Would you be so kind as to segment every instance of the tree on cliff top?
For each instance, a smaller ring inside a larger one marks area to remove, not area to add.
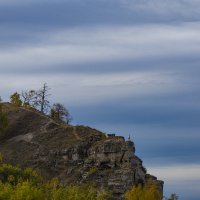
[[[67,123],[68,125],[71,122],[72,118],[72,117],[69,112],[63,105],[59,103],[55,103],[51,109],[51,118],[57,121],[63,121]]]
[[[22,106],[22,102],[20,98],[20,94],[19,94],[17,92],[13,93],[10,97],[10,100],[11,104],[12,104],[18,107],[21,106]]]
[[[36,101],[35,103],[36,99],[36,91],[34,90],[30,90],[26,91],[22,91],[21,96],[22,96],[23,104],[24,107],[35,107]]]
[[[48,87],[46,83],[45,82],[43,86],[40,90],[36,92],[36,96],[35,105],[39,107],[39,108],[42,113],[46,113],[49,107],[50,107],[50,103],[48,99],[49,95],[50,96],[49,92],[50,88]]]

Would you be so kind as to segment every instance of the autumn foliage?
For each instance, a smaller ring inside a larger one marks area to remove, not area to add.
[[[53,179],[49,182],[45,182],[40,175],[30,168],[24,169],[14,166],[7,164],[2,163],[2,157],[0,154],[0,200],[78,200],[82,199],[93,200],[106,200],[110,199],[109,195],[106,191],[98,192],[93,186],[82,184],[84,185],[62,185],[57,179]]]
[[[125,197],[126,200],[161,200],[162,198],[162,194],[159,190],[157,186],[153,181],[154,180],[148,180],[148,182],[142,186],[143,185],[139,185],[134,187],[130,190],[126,192]]]

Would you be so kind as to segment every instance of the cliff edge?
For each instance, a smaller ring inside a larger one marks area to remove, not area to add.
[[[15,107],[10,104],[4,104],[4,109],[9,120],[9,126],[4,134],[0,139],[0,151],[3,155],[5,159],[5,162],[21,166],[22,167],[30,167],[40,172],[45,179],[48,180],[54,177],[59,178],[61,182],[68,184],[69,183],[90,183],[94,185],[100,190],[107,190],[111,192],[114,199],[123,199],[124,193],[135,185],[140,184],[145,184],[148,179],[152,179],[158,186],[161,192],[163,189],[163,182],[156,179],[157,178],[148,174],[142,164],[142,160],[135,155],[135,147],[133,141],[127,141],[122,137],[111,135],[107,135],[99,131],[89,127],[79,126],[62,125],[58,124],[50,118],[35,110],[27,110],[29,109]]]

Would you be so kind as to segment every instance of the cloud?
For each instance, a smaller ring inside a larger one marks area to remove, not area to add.
[[[181,165],[174,165],[162,167],[159,166],[155,167],[148,167],[148,173],[154,174],[154,175],[165,182],[164,187],[164,192],[166,196],[168,196],[172,193],[174,193],[178,194],[179,198],[185,200],[191,199],[194,200],[198,200],[199,195],[200,173],[200,165],[188,164],[185,164]]]
[[[23,1],[25,0],[0,0],[0,12],[1,26],[3,23],[12,27],[16,25],[16,29],[30,29],[30,27],[49,30],[54,30],[59,27],[69,27],[86,26],[105,25],[109,26],[116,25],[134,25],[159,22],[160,23],[188,22],[199,21],[200,15],[198,10],[199,2],[194,0],[189,1],[177,0],[172,1],[168,0],[167,1],[159,0],[140,1],[136,0],[98,0],[94,1],[90,0],[50,0],[52,1],[44,0],[40,1],[36,0],[35,1],[31,0]]]
[[[128,60],[135,61],[153,59],[165,59],[183,56],[192,57],[196,56],[197,57],[200,50],[200,41],[198,36],[200,32],[200,23],[185,23],[187,24],[171,25],[160,25],[128,26],[99,27],[99,26],[92,28],[84,28],[86,27],[56,31],[49,33],[45,33],[37,40],[35,36],[32,44],[31,41],[11,46],[0,48],[0,63],[1,67],[0,71],[3,72],[9,69],[10,70],[22,71],[31,68],[35,70],[42,69],[57,68],[53,66],[65,65],[64,69],[70,68],[70,65],[93,65],[96,63],[125,61]]]
[[[31,5],[29,6],[38,5],[44,5],[48,6],[55,5],[59,5],[61,10],[61,7],[65,6],[66,8],[72,5],[77,7],[81,6],[82,10],[81,14],[89,11],[90,13],[90,8],[97,10],[95,11],[101,10],[107,17],[109,13],[116,14],[114,13],[120,10],[123,15],[118,12],[118,16],[122,16],[126,14],[129,10],[137,14],[136,17],[139,18],[142,16],[147,18],[152,15],[158,15],[162,17],[163,15],[168,18],[176,17],[178,18],[182,17],[186,17],[190,19],[195,17],[199,17],[198,6],[199,8],[200,4],[198,0],[189,0],[191,1],[183,0],[164,0],[166,1],[160,0],[139,0],[141,1],[135,0],[96,0],[95,3],[91,0],[86,0],[82,1],[78,0],[50,0],[52,1],[45,0],[41,1],[35,0],[0,0],[0,5],[7,5],[12,6],[14,5],[18,7],[26,5]],[[104,19],[103,15],[101,18]],[[112,13],[111,11],[112,8]],[[143,14],[138,14],[141,13]]]
[[[189,1],[185,0],[173,0],[175,1],[168,0],[162,1],[164,0],[147,0],[149,1],[143,0],[139,1],[135,0],[123,0],[125,1],[121,1],[121,4],[127,8],[131,9],[134,11],[142,11],[146,13],[153,13],[159,15],[163,15],[167,16],[174,15],[177,17],[179,16],[188,17],[190,18],[195,16],[199,16],[198,7],[200,6],[200,2],[197,0],[193,0]]]
[[[16,7],[16,5],[21,6],[25,4],[26,5],[32,3],[30,4],[38,3],[36,4],[41,3],[41,1],[37,0],[0,0],[0,5],[7,5],[11,6],[15,5]],[[53,0],[49,1],[50,0],[42,0],[42,4],[43,3],[45,4],[59,2],[61,3],[64,2],[64,0],[55,0],[57,1]],[[70,0],[65,0],[65,1],[70,2]]]
[[[148,172],[149,172],[156,175],[161,179],[167,181],[175,182],[186,181],[193,181],[197,180],[200,181],[200,165],[189,164],[187,165],[177,165],[167,166],[159,167],[161,166],[153,167],[148,167]]]
[[[167,74],[146,72],[130,73],[123,72],[125,73],[99,74],[74,74],[60,73],[43,75],[37,75],[37,80],[35,75],[10,75],[6,77],[2,74],[0,75],[1,83],[0,89],[3,91],[6,90],[21,90],[33,87],[33,86],[38,87],[44,82],[48,82],[53,89],[54,95],[59,96],[60,99],[66,99],[66,93],[72,94],[67,97],[69,103],[79,105],[87,105],[93,103],[108,101],[108,99],[119,98],[122,96],[125,98],[133,95],[138,96],[145,96],[149,93],[155,94],[161,92],[165,87],[165,92],[173,92],[170,90],[176,90],[174,86],[176,80],[175,80]],[[12,80],[16,80],[16,83],[12,82]],[[80,102],[80,98],[82,101]]]

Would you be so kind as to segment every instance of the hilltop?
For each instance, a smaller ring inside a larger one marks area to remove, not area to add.
[[[147,174],[147,170],[143,167],[142,162],[135,154],[135,146],[132,140],[126,141],[123,137],[111,135],[108,135],[90,127],[66,125],[60,124],[38,111],[33,109],[28,109],[21,107],[16,107],[8,103],[4,103],[4,110],[9,121],[9,126],[4,134],[0,139],[0,151],[5,158],[5,162],[24,167],[30,167],[36,170],[47,180],[56,177],[63,183],[67,184],[71,183],[75,184],[86,183],[91,183],[100,190],[107,190],[111,192],[114,199],[122,199],[124,193],[138,183],[145,184],[149,178],[154,181],[161,191],[163,190],[163,182],[156,179],[156,177]]]

